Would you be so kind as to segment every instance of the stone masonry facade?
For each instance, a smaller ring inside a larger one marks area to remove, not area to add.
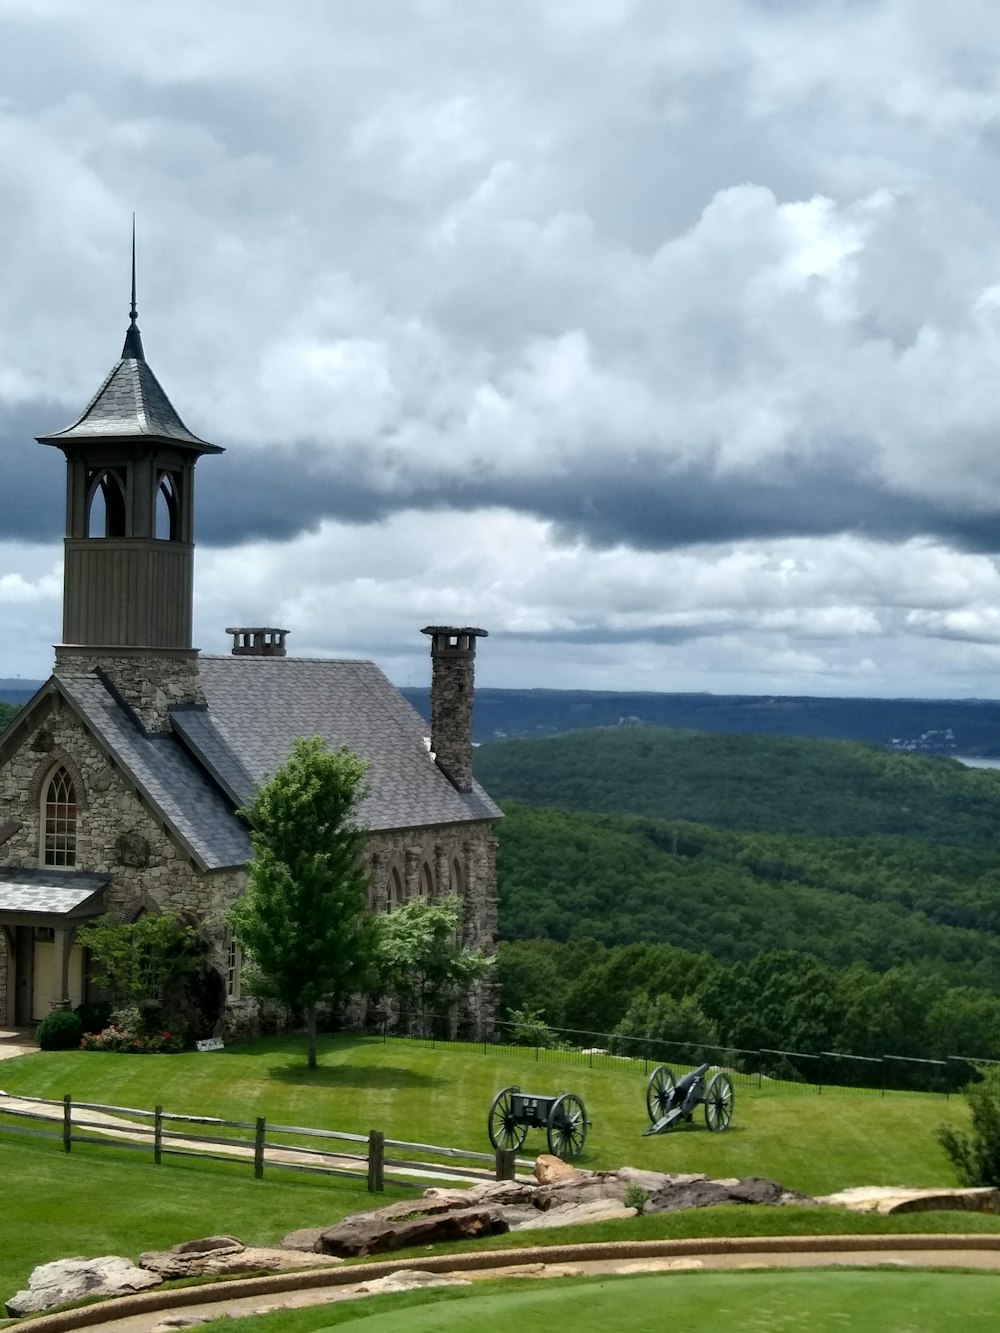
[[[0,771],[0,838],[0,868],[40,865],[42,795],[49,775],[60,763],[72,774],[79,804],[76,869],[111,876],[105,904],[109,915],[130,921],[143,911],[172,912],[202,923],[212,941],[212,961],[224,979],[227,974],[226,912],[247,882],[244,868],[204,873],[185,853],[116,766],[106,758],[71,711],[54,695],[51,705]],[[484,821],[470,824],[372,832],[368,837],[371,908],[379,913],[416,896],[458,896],[463,904],[462,943],[491,952],[496,941],[495,838],[491,823]],[[257,1003],[236,998],[229,1003],[223,1031],[228,1035],[254,1030],[258,1015]],[[8,937],[0,930],[0,1023],[7,1017]],[[484,993],[474,1007],[486,1008],[490,998]]]
[[[205,704],[205,698],[198,675],[197,654],[194,650],[152,654],[137,649],[133,654],[120,649],[109,652],[60,646],[56,648],[55,674],[64,677],[87,675],[99,671],[110,683],[148,732],[169,732],[168,708],[175,705]]]

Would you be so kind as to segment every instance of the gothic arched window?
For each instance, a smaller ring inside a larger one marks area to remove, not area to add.
[[[180,535],[179,512],[179,490],[176,476],[169,472],[163,472],[159,475],[157,491],[154,532],[156,538],[177,541]]]
[[[433,873],[429,862],[425,861],[422,866],[419,884],[419,893],[421,897],[428,900],[432,899],[434,895],[434,882]]]
[[[44,866],[73,867],[76,863],[78,801],[72,778],[63,765],[53,771],[44,788],[43,801],[43,821],[42,858]]]
[[[401,875],[398,866],[393,866],[388,879],[387,904],[387,911],[391,911],[403,905],[405,894]]]
[[[93,537],[118,538],[126,536],[126,500],[124,480],[118,471],[111,468],[92,472],[88,476],[87,517],[87,535]]]

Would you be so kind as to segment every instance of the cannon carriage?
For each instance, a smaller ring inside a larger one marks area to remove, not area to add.
[[[519,1151],[530,1128],[545,1129],[549,1150],[552,1154],[570,1161],[582,1153],[589,1125],[583,1100],[573,1093],[547,1095],[524,1092],[514,1085],[499,1091],[492,1100],[488,1116],[488,1133],[494,1149]]]
[[[646,1087],[646,1105],[651,1124],[644,1132],[644,1136],[655,1135],[668,1131],[681,1121],[690,1122],[697,1107],[703,1104],[706,1126],[711,1131],[718,1132],[727,1129],[732,1118],[735,1096],[732,1080],[727,1073],[719,1071],[706,1083],[706,1075],[711,1065],[705,1063],[677,1080],[668,1066],[659,1066],[651,1072]]]

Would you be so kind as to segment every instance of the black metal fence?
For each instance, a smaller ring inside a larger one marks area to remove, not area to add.
[[[951,1094],[977,1078],[978,1067],[1000,1062],[961,1055],[933,1058],[896,1055],[864,1056],[835,1051],[804,1052],[778,1048],[742,1048],[698,1042],[667,1041],[586,1030],[540,1028],[533,1032],[523,1024],[494,1021],[483,1037],[464,1036],[444,1019],[401,1014],[392,1019],[357,1025],[346,1029],[369,1039],[435,1046],[444,1045],[487,1054],[508,1051],[531,1055],[535,1061],[635,1073],[638,1067],[645,1073],[663,1063],[678,1071],[707,1062],[727,1070],[741,1082],[761,1087],[769,1084],[794,1085],[817,1090],[841,1088],[883,1095],[889,1090]]]

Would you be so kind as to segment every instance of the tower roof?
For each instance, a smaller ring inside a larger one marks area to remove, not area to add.
[[[131,349],[142,350],[137,327],[133,321],[126,339],[123,358],[113,368],[77,421],[62,430],[37,438],[40,443],[58,446],[95,439],[144,440],[177,443],[199,454],[224,452],[222,447],[208,443],[191,433],[180,418],[143,356],[129,355]]]
[[[191,433],[184,425],[145,359],[141,335],[137,323],[136,287],[135,219],[133,214],[130,321],[120,358],[77,421],[62,430],[37,438],[38,442],[61,447],[68,443],[107,439],[177,443],[198,454],[223,452],[222,447],[210,444]]]

